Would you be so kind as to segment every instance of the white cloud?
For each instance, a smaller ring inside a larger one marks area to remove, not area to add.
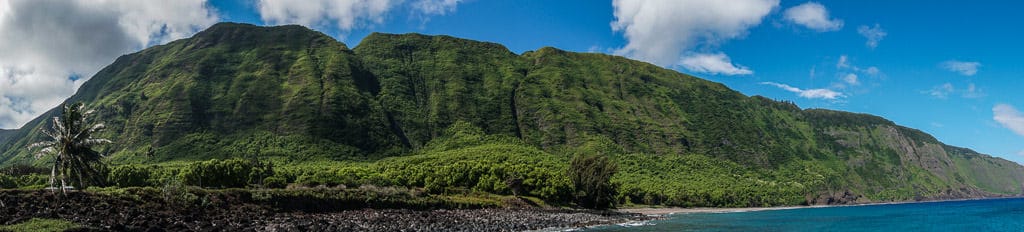
[[[942,99],[946,99],[950,95],[954,94],[958,94],[964,98],[981,98],[987,96],[982,89],[978,87],[973,83],[969,83],[966,88],[956,88],[953,84],[949,83],[944,83],[944,84],[936,86],[929,90],[922,92],[936,98]]]
[[[821,32],[838,30],[842,28],[844,23],[841,19],[830,18],[828,10],[821,4],[816,2],[809,2],[789,8],[784,13],[784,19],[793,23]]]
[[[943,99],[947,98],[949,94],[953,93],[955,90],[954,86],[950,83],[946,83],[941,85],[933,87],[931,90],[925,92],[928,94],[934,97],[938,98]]]
[[[613,4],[615,21],[610,24],[615,32],[622,32],[627,41],[626,45],[615,52],[617,54],[653,63],[662,66],[677,65],[685,54],[694,52],[694,48],[701,46],[712,48],[727,40],[743,37],[749,28],[760,24],[763,18],[779,5],[779,0],[738,0],[730,1],[708,0],[652,0],[648,1],[638,0],[614,0]]]
[[[877,67],[873,66],[871,66],[863,70],[864,73],[874,76],[874,75],[878,75],[880,72],[880,71]]]
[[[858,85],[860,84],[858,78],[859,77],[855,74],[852,73],[848,74],[843,77],[843,81],[851,85]]]
[[[262,20],[267,23],[276,25],[285,24],[297,24],[310,27],[321,28],[332,25],[343,31],[348,31],[355,27],[367,24],[378,24],[383,22],[385,13],[397,4],[397,0],[317,0],[298,2],[286,0],[258,0],[257,7]]]
[[[169,1],[157,3],[131,0],[89,0],[67,1],[45,0],[11,0],[0,2],[0,56],[0,128],[13,128],[20,127],[29,120],[54,107],[70,95],[101,68],[110,63],[118,56],[155,44],[163,43],[188,36],[216,22],[215,12],[209,9],[204,0]]]
[[[841,55],[838,60],[838,61],[836,65],[837,68],[846,68],[850,67],[849,63],[848,62],[848,56],[846,55]]]
[[[420,0],[412,3],[413,8],[425,14],[432,15],[445,15],[456,10],[458,4],[464,0]]]
[[[880,26],[879,24],[876,24],[872,27],[868,27],[870,26],[863,25],[858,28],[858,33],[863,36],[867,39],[866,46],[872,49],[877,48],[878,44],[887,34]]]
[[[265,23],[274,25],[289,24],[296,24],[314,28],[326,28],[333,27],[344,33],[357,28],[363,28],[383,23],[388,12],[406,2],[402,0],[314,0],[298,2],[290,0],[257,0],[257,11]],[[423,17],[429,15],[445,15],[456,10],[457,5],[464,0],[412,0],[410,7],[414,10],[411,14]]]
[[[218,21],[215,11],[207,6],[206,0],[186,0],[164,1],[157,3],[147,1],[129,0],[109,0],[105,3],[115,6],[120,15],[118,19],[119,25],[136,40],[146,45],[162,44],[174,40],[188,37],[201,30],[205,29]]]
[[[951,60],[941,63],[940,66],[944,69],[954,72],[958,73],[965,76],[972,76],[977,73],[978,69],[981,65],[979,62],[967,62],[961,61]]]
[[[3,16],[6,16],[8,14],[10,14],[9,10],[10,8],[9,4],[11,4],[7,1],[4,1],[0,2],[0,25],[3,25],[6,17]]]
[[[963,91],[962,97],[967,98],[981,98],[985,96],[984,92],[973,83],[969,83],[967,89]]]
[[[880,69],[874,66],[872,66],[865,68],[860,67],[853,65],[848,56],[846,55],[841,55],[838,60],[836,64],[836,68],[840,70],[850,70],[871,76],[876,76],[881,73]]]
[[[762,82],[759,84],[774,86],[790,92],[797,93],[801,97],[811,99],[826,99],[833,100],[838,98],[845,97],[842,93],[835,91],[827,89],[802,89],[783,84],[771,82]]]
[[[1019,135],[1024,136],[1024,115],[1012,106],[1005,104],[998,104],[993,107],[993,119],[997,122],[1004,127],[1009,129],[1015,133]]]
[[[733,64],[728,56],[723,53],[717,53],[713,54],[690,54],[682,58],[679,64],[683,67],[691,71],[719,75],[748,75],[753,74],[753,71],[746,67]]]

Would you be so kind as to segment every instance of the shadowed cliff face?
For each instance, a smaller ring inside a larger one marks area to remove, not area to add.
[[[484,133],[512,136],[552,154],[562,154],[566,149],[583,146],[596,139],[614,144],[616,152],[668,159],[680,155],[698,155],[737,164],[740,169],[775,176],[780,169],[798,167],[821,187],[807,194],[808,199],[896,199],[959,197],[1022,193],[1023,167],[1012,162],[945,145],[924,133],[875,116],[817,109],[803,110],[793,104],[760,97],[747,97],[722,85],[638,61],[603,54],[575,53],[548,47],[518,55],[498,44],[459,39],[447,36],[372,34],[353,49],[325,35],[299,26],[262,27],[222,22],[192,37],[120,57],[89,80],[68,102],[80,101],[97,110],[109,129],[99,136],[118,141],[104,150],[114,162],[152,162],[252,156],[278,157],[287,161],[373,159],[416,152],[460,120],[482,129]],[[16,131],[0,131],[0,163],[32,162],[26,145],[40,139],[37,133],[56,112],[52,110]],[[642,178],[662,178],[665,172],[637,173]]]

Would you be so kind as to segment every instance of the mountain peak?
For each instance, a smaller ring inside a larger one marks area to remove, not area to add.
[[[308,46],[310,42],[335,43],[341,43],[333,38],[320,32],[298,25],[266,26],[260,26],[242,23],[222,22],[214,25],[209,28],[198,33],[189,40],[195,45],[195,48],[203,48],[219,44],[229,44],[236,47],[241,46],[256,46],[268,44],[287,44],[291,46]]]
[[[438,50],[463,50],[467,49],[512,54],[510,50],[503,45],[497,43],[472,40],[443,35],[427,35],[416,33],[394,34],[374,32],[363,39],[357,47],[392,47],[401,50],[415,50],[426,47],[431,47]]]

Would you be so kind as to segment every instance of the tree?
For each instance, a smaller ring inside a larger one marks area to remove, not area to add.
[[[585,208],[604,209],[610,207],[613,202],[613,198],[616,194],[616,188],[610,181],[611,177],[617,172],[617,165],[609,160],[607,156],[599,155],[588,155],[578,154],[571,160],[569,172],[569,176],[575,188],[575,196],[577,205]]]
[[[523,180],[521,177],[517,176],[510,176],[506,178],[505,183],[506,185],[512,193],[513,195],[518,197],[523,191]]]
[[[92,183],[97,184],[102,184],[104,179],[99,170],[103,169],[102,154],[92,149],[95,146],[112,142],[106,139],[94,138],[92,136],[106,127],[101,123],[94,123],[89,120],[94,111],[85,109],[84,104],[79,103],[62,105],[63,111],[61,115],[53,118],[52,131],[42,130],[43,135],[48,136],[50,140],[31,144],[28,149],[41,148],[35,155],[36,159],[41,159],[52,156],[50,183],[51,188],[59,181],[61,190],[65,193],[69,182],[75,187],[82,188]]]

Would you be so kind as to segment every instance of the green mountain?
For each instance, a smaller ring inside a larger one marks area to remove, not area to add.
[[[7,142],[9,138],[10,138],[18,131],[16,130],[12,130],[0,129],[0,144],[3,144]]]
[[[748,97],[719,84],[623,57],[543,48],[517,55],[501,45],[443,36],[371,34],[353,49],[321,33],[298,26],[263,27],[222,22],[191,37],[121,57],[86,82],[68,102],[82,101],[97,111],[109,130],[98,136],[118,141],[104,150],[114,163],[151,163],[259,156],[286,163],[376,162],[367,169],[387,170],[388,162],[443,166],[454,157],[489,159],[486,152],[541,157],[539,166],[564,167],[569,155],[582,152],[609,155],[621,165],[615,178],[623,202],[652,204],[726,206],[832,203],[976,197],[1024,193],[1024,168],[1016,163],[944,144],[929,135],[875,116],[819,109],[808,109],[758,96]],[[26,144],[42,139],[37,132],[57,112],[53,109],[13,133],[0,133],[0,164],[32,163]],[[471,177],[469,187],[478,188],[484,180]]]

